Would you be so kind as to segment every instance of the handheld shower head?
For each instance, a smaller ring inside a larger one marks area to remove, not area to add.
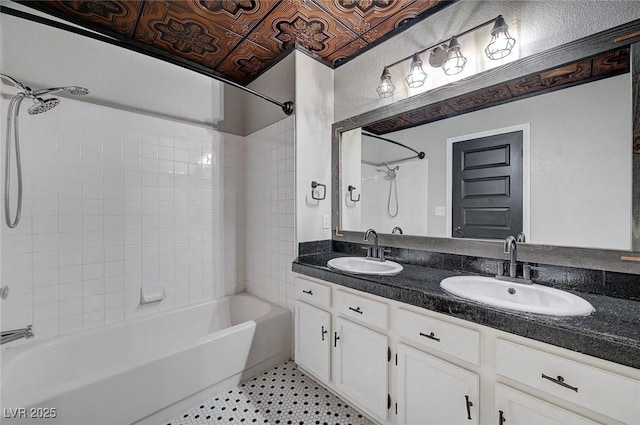
[[[47,111],[57,106],[61,101],[57,98],[50,98],[46,99],[36,98],[33,105],[28,109],[28,113],[31,115],[39,114]]]

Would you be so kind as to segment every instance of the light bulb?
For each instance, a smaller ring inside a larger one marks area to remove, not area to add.
[[[510,36],[507,25],[501,14],[496,19],[494,26],[491,32],[492,36],[491,40],[485,49],[485,53],[489,59],[494,60],[502,59],[503,58],[510,54],[516,42],[514,38]]]
[[[416,88],[423,85],[427,77],[427,75],[422,68],[423,63],[418,54],[416,53],[413,57],[411,64],[411,68],[409,73],[406,77],[407,85],[412,88]]]
[[[381,76],[381,84],[377,87],[377,92],[380,98],[386,98],[392,96],[395,90],[395,86],[393,84],[391,80],[391,75],[387,67],[385,65],[383,72]]]
[[[454,75],[459,73],[463,70],[467,60],[461,52],[460,45],[457,40],[457,39],[454,35],[450,41],[449,45],[446,51],[446,58],[443,63],[442,67],[446,75]]]

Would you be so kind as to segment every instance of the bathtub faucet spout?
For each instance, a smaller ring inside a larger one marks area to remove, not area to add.
[[[25,328],[5,331],[1,331],[0,345],[7,343],[24,338],[26,339],[34,337],[32,330],[32,325],[30,325]]]

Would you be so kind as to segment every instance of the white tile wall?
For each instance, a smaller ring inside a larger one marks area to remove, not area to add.
[[[23,220],[15,230],[2,226],[2,283],[10,286],[10,298],[3,302],[2,329],[20,327],[33,323],[37,338],[44,338],[124,320],[155,311],[197,302],[241,290],[243,286],[241,257],[234,269],[236,278],[223,279],[222,238],[222,184],[224,175],[229,175],[225,197],[237,196],[242,140],[227,144],[226,159],[236,161],[223,168],[221,154],[222,134],[199,127],[66,99],[58,107],[44,114],[33,116],[21,113],[21,136],[24,182]],[[141,285],[160,283],[166,285],[168,298],[159,303],[142,307],[139,303]],[[8,102],[3,100],[3,117]]]
[[[231,294],[245,290],[245,200],[244,196],[246,168],[244,164],[246,151],[244,137],[225,135],[223,144],[224,178],[224,238],[225,242],[224,259],[224,274],[225,294]]]
[[[258,296],[293,310],[294,292],[294,283],[291,265],[297,254],[297,248],[295,230],[295,190],[294,117],[291,116],[246,137],[246,172],[244,197],[245,207],[246,257],[246,290]]]

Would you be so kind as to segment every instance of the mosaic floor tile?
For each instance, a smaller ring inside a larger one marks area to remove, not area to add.
[[[170,420],[162,425],[198,425],[223,424],[274,424],[297,425],[374,425],[370,421],[342,400],[299,371],[293,361],[288,361],[233,389],[212,398]]]

